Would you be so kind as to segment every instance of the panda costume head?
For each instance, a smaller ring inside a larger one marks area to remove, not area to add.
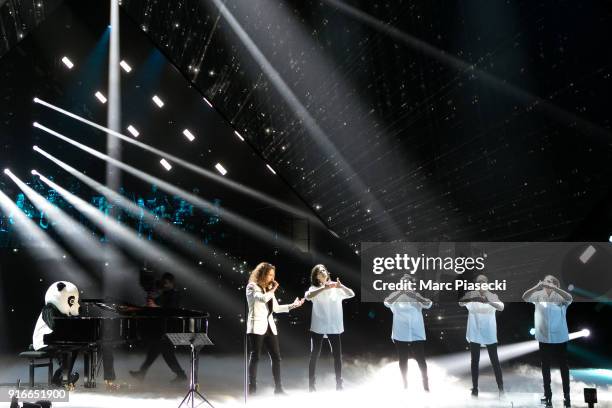
[[[55,325],[54,318],[61,316],[78,316],[80,307],[79,300],[79,293],[78,289],[73,283],[65,281],[59,281],[50,285],[45,295],[45,305],[42,310],[35,327],[33,335],[33,349],[39,350],[47,346],[44,337],[52,333]]]
[[[53,305],[62,314],[68,316],[78,316],[80,307],[79,302],[79,292],[77,287],[70,282],[64,281],[60,281],[52,284],[48,289],[45,295],[45,305]]]

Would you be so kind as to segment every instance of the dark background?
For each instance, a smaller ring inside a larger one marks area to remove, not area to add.
[[[200,213],[181,227],[230,254],[238,269],[222,271],[210,260],[189,259],[206,276],[237,293],[231,301],[241,303],[246,274],[260,259],[276,263],[286,302],[305,291],[310,267],[326,253],[345,267],[332,272],[358,288],[358,246],[361,241],[497,241],[607,241],[611,231],[610,136],[608,105],[612,77],[608,47],[612,7],[609,2],[467,2],[351,1],[347,3],[402,31],[404,36],[389,36],[345,14],[328,2],[272,1],[227,2],[228,7],[331,140],[337,151],[323,150],[303,122],[299,120],[210,1],[175,1],[123,0],[121,34],[122,55],[135,70],[122,77],[122,128],[133,122],[141,133],[140,140],[210,169],[219,160],[229,171],[229,177],[317,215],[321,221],[308,223],[308,240],[291,232],[304,226],[303,221],[176,167],[166,174],[155,156],[125,145],[122,160],[259,222],[296,241],[293,251],[259,240],[226,223],[210,224],[210,215]],[[36,187],[29,171],[33,166],[88,201],[97,195],[30,150],[34,143],[98,180],[104,180],[104,164],[30,126],[34,119],[101,151],[105,146],[105,135],[32,104],[34,95],[102,124],[107,112],[92,94],[106,88],[108,9],[105,1],[42,2],[43,14],[21,1],[6,2],[0,9],[5,54],[0,58],[2,165]],[[11,232],[7,214],[3,214],[2,293],[6,350],[15,351],[27,343],[56,261],[37,259]],[[347,302],[345,348],[349,355],[390,353],[390,314],[380,305],[360,304],[357,299]],[[576,343],[573,356],[577,363],[592,366],[610,365],[609,306],[574,304],[568,315],[571,332],[589,326],[593,335]],[[457,305],[436,304],[426,318],[430,354],[464,349],[465,314]],[[240,315],[231,315],[187,288],[185,305],[212,311],[211,335],[216,338],[219,352],[242,350]],[[510,304],[498,317],[500,344],[526,340],[533,320],[531,305]],[[306,307],[280,319],[285,353],[305,353],[309,311]],[[151,186],[125,175],[121,186],[131,199],[151,196]],[[18,188],[3,175],[0,188],[16,200]],[[167,104],[159,111],[149,99],[156,92]],[[198,138],[190,145],[180,133],[187,126]],[[68,54],[77,66],[69,72],[59,60]],[[126,272],[124,284],[137,287],[137,276]],[[86,264],[93,276],[101,278],[101,266]],[[231,132],[238,129],[249,143],[241,143]],[[266,161],[280,173],[275,178],[265,167]],[[463,61],[470,68],[448,61],[446,55]],[[180,253],[180,243],[163,243]],[[214,104],[214,110],[205,105],[202,95]],[[590,357],[578,348],[593,350]],[[95,294],[96,287],[81,289]]]

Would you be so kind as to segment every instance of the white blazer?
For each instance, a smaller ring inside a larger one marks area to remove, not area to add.
[[[264,335],[267,331],[268,325],[274,335],[278,334],[274,319],[273,313],[284,313],[288,313],[290,309],[290,304],[279,305],[274,292],[264,292],[260,286],[254,282],[250,282],[246,287],[246,294],[248,307],[247,328],[247,333],[251,334]],[[267,303],[271,299],[273,303],[273,312],[269,314]]]

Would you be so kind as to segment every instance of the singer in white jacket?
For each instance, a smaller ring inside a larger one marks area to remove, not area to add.
[[[275,280],[275,267],[268,263],[262,262],[252,271],[246,289],[246,295],[248,307],[247,326],[247,331],[249,354],[248,376],[249,384],[249,394],[254,394],[256,390],[257,367],[262,348],[265,344],[272,363],[272,369],[275,385],[275,394],[284,394],[281,382],[280,369],[280,362],[281,358],[276,326],[273,315],[275,313],[286,313],[295,308],[302,306],[305,300],[296,298],[292,304],[279,305],[274,293],[280,285]]]

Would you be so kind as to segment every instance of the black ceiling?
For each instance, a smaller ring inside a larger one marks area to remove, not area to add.
[[[320,215],[329,227],[355,246],[361,241],[392,240],[540,240],[567,239],[598,211],[607,212],[612,140],[607,100],[612,90],[612,73],[609,43],[612,33],[612,2],[569,1],[409,1],[357,0],[340,2],[355,8],[340,7],[336,1],[273,0],[225,1],[229,11],[287,86],[284,92],[255,58],[212,0],[122,0],[123,8],[182,72]],[[287,102],[287,87],[296,98]]]
[[[0,0],[0,57],[2,56],[27,35],[58,7],[62,2],[62,0]]]

